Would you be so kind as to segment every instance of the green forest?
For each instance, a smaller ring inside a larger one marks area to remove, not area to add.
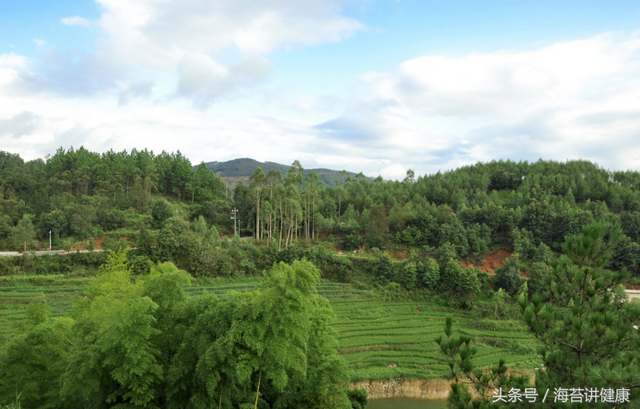
[[[286,172],[256,168],[247,182],[230,187],[203,163],[196,166],[179,152],[155,154],[146,150],[101,153],[61,148],[53,156],[26,162],[17,155],[0,151],[0,251],[25,254],[0,258],[0,369],[0,404],[29,408],[363,408],[368,404],[365,390],[349,388],[349,382],[364,377],[436,377],[452,379],[451,408],[499,407],[488,393],[495,388],[550,388],[566,386],[630,389],[630,400],[615,407],[637,407],[640,396],[640,305],[625,300],[625,289],[640,289],[640,172],[610,171],[588,161],[488,162],[420,177],[410,170],[401,182],[339,172],[326,184],[315,171],[308,172],[295,160]],[[390,362],[401,362],[420,340],[389,341],[376,348],[397,361],[367,361],[376,351],[348,337],[347,324],[368,313],[377,320],[385,312],[357,308],[358,303],[371,301],[430,317],[407,326],[432,326],[421,354],[437,353],[441,361],[400,372]],[[524,404],[520,407],[613,407],[604,403]],[[47,294],[74,287],[72,301],[57,305]],[[497,357],[508,353],[525,357],[513,373]],[[509,255],[498,267],[487,268],[485,261],[499,250]],[[251,283],[246,289],[217,294],[215,285]],[[53,250],[67,250],[65,255],[35,255],[30,252],[49,249],[50,238]],[[320,289],[336,284],[346,292],[325,297]],[[195,296],[188,287],[209,288]],[[466,384],[475,385],[473,399]],[[519,341],[508,337],[521,332]]]

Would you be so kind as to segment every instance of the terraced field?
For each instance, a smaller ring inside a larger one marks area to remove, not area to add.
[[[445,317],[453,315],[456,329],[476,338],[478,350],[476,362],[481,366],[491,366],[503,357],[512,368],[527,370],[536,366],[535,343],[524,327],[517,322],[507,321],[477,321],[464,314],[445,310],[435,304],[411,302],[383,302],[366,290],[358,289],[349,284],[331,283],[321,283],[318,288],[319,293],[329,299],[337,316],[334,326],[339,344],[339,350],[346,360],[351,371],[352,380],[369,379],[386,379],[395,377],[426,378],[443,376],[448,368],[433,340],[442,333]],[[52,316],[59,316],[69,311],[73,303],[89,286],[91,278],[66,278],[62,276],[16,276],[10,277],[0,277],[0,342],[4,342],[16,331],[26,315],[26,309],[29,303],[45,300],[52,308]],[[195,285],[186,289],[188,295],[197,296],[207,292],[224,296],[230,291],[250,291],[259,287],[258,281],[244,283],[228,282]]]
[[[475,359],[479,366],[493,366],[502,357],[510,367],[525,370],[533,369],[538,362],[535,353],[535,341],[518,321],[488,321],[478,322],[466,315],[445,310],[435,304],[411,302],[382,302],[377,298],[356,293],[349,297],[344,293],[340,299],[330,297],[337,319],[334,324],[340,346],[340,352],[347,361],[352,373],[352,380],[371,379],[387,379],[395,377],[420,378],[442,377],[449,369],[433,339],[442,334],[446,316],[454,316],[454,327],[461,333],[473,336],[477,342],[478,352]],[[496,330],[482,329],[478,327],[489,327]]]
[[[89,278],[67,278],[61,275],[51,275],[47,276],[20,276],[0,277],[0,342],[5,342],[19,327],[26,315],[26,309],[31,302],[41,302],[45,300],[52,309],[51,314],[54,317],[63,315],[70,311],[73,303],[86,289],[89,285]]]

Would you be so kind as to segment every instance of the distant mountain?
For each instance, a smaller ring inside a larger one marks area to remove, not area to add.
[[[240,158],[224,162],[217,162],[217,161],[206,163],[207,168],[212,171],[223,180],[234,186],[241,181],[246,184],[249,182],[249,178],[258,167],[261,167],[266,175],[270,170],[279,171],[283,179],[287,176],[290,166],[285,165],[272,162],[261,162],[248,158]],[[344,177],[340,173],[339,171],[322,168],[304,169],[305,176],[314,171],[319,175],[320,180],[327,184],[334,186],[336,181],[342,181]],[[349,176],[353,179],[357,174],[352,172],[347,172],[347,176]],[[373,178],[366,178],[372,181]]]

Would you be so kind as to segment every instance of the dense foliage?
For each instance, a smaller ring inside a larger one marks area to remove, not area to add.
[[[77,240],[98,239],[106,232],[124,228],[135,230],[151,223],[150,215],[153,196],[159,194],[198,206],[198,211],[209,218],[210,223],[223,221],[228,223],[226,215],[230,205],[230,193],[226,189],[225,184],[202,164],[194,169],[188,159],[179,153],[155,155],[151,152],[134,150],[130,153],[110,151],[101,155],[82,149],[59,150],[45,161],[36,160],[25,163],[19,156],[0,152],[0,248],[32,249],[36,238],[46,242],[47,248],[50,230],[54,241],[71,236]],[[220,218],[221,212],[226,217]]]
[[[125,251],[110,254],[86,296],[77,304],[73,315],[51,319],[47,316],[50,309],[47,304],[31,304],[25,326],[0,353],[0,402],[14,401],[17,393],[23,407],[56,408],[82,407],[91,408],[258,408],[342,408],[363,407],[367,397],[359,392],[347,393],[348,377],[345,363],[336,353],[336,344],[329,327],[333,314],[325,298],[318,296],[315,286],[320,280],[318,271],[310,262],[279,263],[267,272],[260,291],[231,294],[222,298],[212,295],[188,298],[182,289],[192,280],[190,276],[169,263],[154,265],[149,274],[133,279]]]
[[[468,308],[485,289],[487,276],[477,269],[463,267],[500,247],[516,251],[498,271],[492,286],[513,296],[520,286],[522,272],[530,275],[530,295],[540,289],[547,263],[557,258],[565,237],[579,232],[583,226],[595,221],[619,224],[624,229],[607,267],[630,270],[632,281],[640,281],[640,197],[638,172],[610,172],[586,161],[519,163],[496,161],[416,178],[411,170],[403,182],[390,182],[377,178],[373,182],[359,175],[353,179],[344,172],[335,187],[323,184],[315,172],[307,173],[296,160],[283,179],[279,171],[255,169],[248,185],[238,184],[233,191],[202,164],[194,168],[180,153],[155,155],[147,151],[92,153],[82,148],[59,151],[45,161],[24,162],[16,155],[0,152],[0,248],[21,250],[46,247],[50,231],[55,248],[76,248],[81,243],[89,250],[99,245],[107,249],[138,246],[138,251],[129,257],[135,273],[148,272],[151,264],[170,261],[195,276],[255,275],[273,263],[302,257],[310,240],[327,239],[346,251],[373,250],[374,260],[357,264],[325,254],[306,255],[322,266],[324,277],[347,281],[364,272],[367,281],[383,286],[396,285],[410,291],[425,289],[455,295],[449,298]],[[232,244],[222,236],[233,232],[235,222],[241,236],[251,234],[261,242],[261,246]],[[25,272],[29,262],[3,259],[0,273]],[[408,261],[397,263],[375,249],[409,251]],[[63,265],[38,267],[44,271],[61,272]],[[238,209],[234,221],[228,216],[232,208]]]
[[[438,248],[450,246],[459,260],[477,257],[496,247],[512,247],[519,253],[521,263],[528,264],[548,258],[549,249],[558,252],[565,236],[578,233],[583,225],[596,221],[620,223],[625,235],[612,262],[618,267],[626,266],[635,274],[640,253],[640,197],[638,172],[606,171],[586,161],[518,163],[500,161],[463,167],[453,171],[414,178],[412,171],[403,182],[370,181],[360,175],[353,179],[345,174],[336,186],[323,185],[315,171],[307,175],[297,160],[285,175],[273,170],[266,173],[257,168],[248,185],[239,184],[233,192],[203,164],[195,168],[180,153],[155,155],[149,151],[109,152],[101,155],[82,149],[60,150],[46,160],[23,161],[16,155],[0,152],[0,247],[19,250],[32,249],[39,239],[41,248],[46,247],[49,230],[54,239],[72,238],[76,241],[124,236],[133,241],[144,228],[158,233],[173,216],[190,223],[203,216],[208,230],[213,225],[219,234],[233,232],[233,225],[228,213],[235,206],[241,234],[274,241],[281,250],[301,238],[314,238],[328,234],[339,236],[346,251],[363,246],[385,248],[406,246]],[[174,223],[168,228],[177,233],[181,223]]]
[[[637,385],[637,370],[626,377],[625,362],[637,362],[637,338],[627,324],[637,319],[636,311],[625,306],[607,291],[622,281],[640,282],[640,173],[606,171],[587,161],[519,163],[496,161],[416,178],[411,170],[403,181],[392,182],[341,173],[335,186],[323,184],[317,172],[306,172],[296,160],[285,175],[274,169],[255,169],[248,182],[231,189],[203,164],[195,167],[179,153],[155,155],[147,151],[93,153],[83,149],[58,150],[51,158],[26,162],[16,155],[0,152],[0,249],[22,251],[47,248],[50,233],[54,248],[79,249],[138,247],[132,252],[0,257],[0,275],[38,274],[39,279],[56,274],[99,277],[71,316],[49,318],[47,305],[31,304],[26,324],[1,351],[0,401],[11,402],[19,389],[24,407],[260,407],[264,408],[315,407],[357,408],[366,404],[366,396],[345,392],[348,376],[329,331],[330,308],[314,289],[320,277],[375,289],[381,300],[427,299],[492,318],[514,318],[516,306],[508,302],[520,296],[525,322],[546,347],[540,354],[548,371],[535,380],[542,386],[573,379],[605,385]],[[187,298],[182,289],[192,278],[258,276],[268,270],[261,292]],[[453,362],[463,355],[461,371],[471,373],[471,338],[451,338],[451,323],[441,346]],[[498,248],[507,248],[510,255],[492,278],[474,265]],[[490,385],[525,385],[525,378],[505,378],[506,367],[501,363],[492,374],[477,373],[474,380]],[[453,397],[466,405],[475,405],[463,389],[454,389]]]
[[[477,350],[469,336],[454,337],[451,318],[446,321],[445,336],[436,340],[442,351],[450,360],[451,373],[454,380],[448,406],[459,409],[474,408],[498,408],[506,403],[505,395],[512,394],[513,387],[522,392],[534,386],[540,400],[518,399],[511,400],[515,407],[558,408],[562,407],[583,408],[637,407],[640,396],[640,335],[637,328],[640,323],[640,305],[624,301],[624,291],[620,294],[619,287],[628,274],[626,270],[615,272],[604,268],[622,234],[618,227],[600,223],[587,225],[581,234],[568,236],[563,245],[563,255],[551,264],[551,271],[544,280],[549,296],[546,303],[538,293],[529,303],[525,294],[521,294],[519,301],[524,321],[541,345],[538,351],[543,364],[536,373],[534,385],[530,384],[529,376],[511,376],[502,359],[490,373],[474,368],[474,356]],[[460,378],[468,378],[478,392],[476,400],[472,398]],[[569,402],[556,399],[559,388],[564,388],[573,397]],[[603,391],[613,391],[613,401],[607,402]],[[544,391],[552,391],[552,398],[542,403]],[[501,398],[496,398],[496,389]]]

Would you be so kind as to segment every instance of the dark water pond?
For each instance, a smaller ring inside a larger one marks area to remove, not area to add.
[[[406,398],[388,398],[386,399],[370,399],[366,408],[369,409],[441,409],[446,407],[446,400],[430,400]]]

